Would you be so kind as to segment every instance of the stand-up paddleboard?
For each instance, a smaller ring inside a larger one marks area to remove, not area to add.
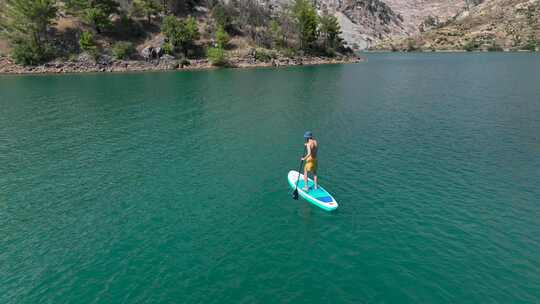
[[[314,188],[314,183],[312,179],[308,179],[308,191],[303,190],[304,186],[304,175],[296,171],[293,170],[288,173],[288,181],[290,186],[295,189],[298,177],[301,179],[298,182],[298,192],[301,197],[313,204],[327,211],[331,211],[336,209],[338,205],[335,199],[323,188],[319,184],[316,190]]]

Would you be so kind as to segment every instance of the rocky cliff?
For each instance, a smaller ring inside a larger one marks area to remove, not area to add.
[[[386,40],[392,40],[416,35],[437,25],[443,24],[457,15],[469,10],[483,0],[315,0],[317,6],[321,9],[331,10],[339,19],[343,32],[343,37],[348,44],[356,49],[365,49]]]
[[[383,49],[412,50],[464,50],[468,51],[481,50],[485,51],[516,50],[525,50],[534,51],[540,47],[540,0],[487,0],[482,3],[463,11],[446,22],[435,25],[423,32],[407,38],[393,39],[385,39],[376,48]]]

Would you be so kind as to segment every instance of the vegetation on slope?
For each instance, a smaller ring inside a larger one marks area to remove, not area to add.
[[[255,0],[210,1],[207,5],[199,0],[136,0],[132,1],[118,0],[0,0],[0,39],[8,40],[10,56],[18,63],[26,65],[36,65],[56,58],[68,59],[86,52],[96,59],[102,56],[113,56],[119,59],[150,59],[167,55],[185,59],[208,57],[219,66],[225,64],[228,51],[246,46],[262,49],[271,49],[288,54],[295,53],[328,56],[347,52],[340,37],[341,31],[336,18],[324,12],[320,17],[309,0],[295,0],[294,5],[273,12]],[[149,41],[161,41],[150,53],[145,49]]]

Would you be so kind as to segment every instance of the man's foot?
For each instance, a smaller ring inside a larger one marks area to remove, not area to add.
[[[309,190],[309,188],[305,187],[303,187],[302,190],[308,192]]]

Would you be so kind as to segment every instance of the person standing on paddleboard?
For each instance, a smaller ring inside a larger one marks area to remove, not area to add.
[[[314,189],[317,189],[317,157],[318,143],[314,138],[312,132],[308,131],[304,134],[305,143],[307,154],[300,160],[305,161],[304,172],[304,185],[303,191],[309,191],[308,184],[308,172],[313,173]]]

